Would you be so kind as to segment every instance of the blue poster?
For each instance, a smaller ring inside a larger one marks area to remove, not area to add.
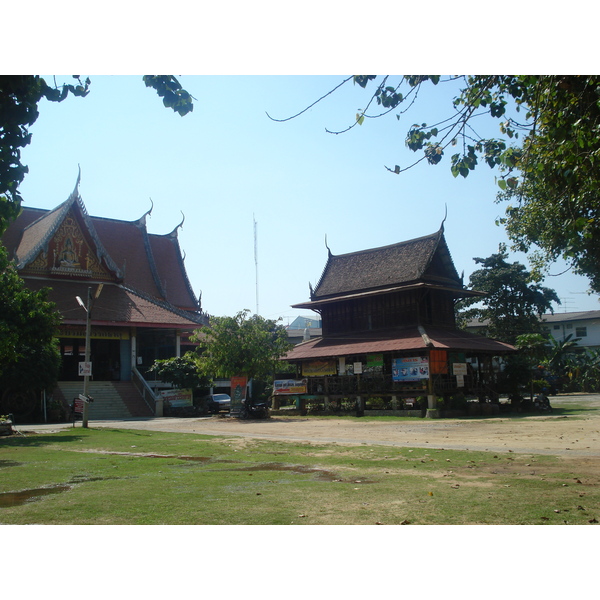
[[[392,359],[392,371],[393,381],[403,382],[418,381],[429,378],[429,366],[427,357],[412,357],[408,358],[404,358]]]

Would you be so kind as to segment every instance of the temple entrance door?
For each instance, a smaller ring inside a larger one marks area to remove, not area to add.
[[[120,379],[120,340],[104,339],[93,339],[91,343],[93,370],[93,379],[96,381],[112,381]]]
[[[61,373],[59,377],[59,381],[77,381],[81,379],[78,375],[78,363],[85,360],[85,340],[73,338],[60,338],[60,348],[62,363]]]
[[[106,339],[91,339],[92,380],[99,381],[112,381],[120,379],[120,340]],[[62,369],[60,377],[60,381],[75,381],[82,380],[78,373],[79,363],[85,361],[85,339],[77,339],[61,338],[60,343],[61,347]]]

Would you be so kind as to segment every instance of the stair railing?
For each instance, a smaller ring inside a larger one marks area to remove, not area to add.
[[[132,366],[132,382],[154,415],[156,415],[157,409],[157,397],[148,383],[135,366]]]

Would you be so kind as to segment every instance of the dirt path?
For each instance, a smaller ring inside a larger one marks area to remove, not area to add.
[[[123,429],[139,429],[170,432],[182,432],[211,435],[234,436],[316,443],[365,444],[411,447],[427,447],[462,450],[466,449],[571,456],[600,457],[600,409],[600,398],[598,394],[576,394],[552,398],[551,403],[568,409],[569,404],[583,404],[590,409],[589,413],[579,413],[575,416],[553,414],[520,418],[503,417],[479,419],[418,419],[394,422],[386,421],[378,422],[328,418],[276,417],[263,421],[245,421],[227,417],[214,417],[194,419],[180,419],[170,418],[122,421],[90,421],[90,427],[117,427]],[[58,426],[32,426],[21,427],[20,431],[49,431]]]

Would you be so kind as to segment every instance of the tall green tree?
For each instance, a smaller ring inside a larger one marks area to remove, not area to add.
[[[373,119],[393,114],[404,124],[411,108],[420,104],[425,96],[449,84],[460,85],[445,118],[434,122],[416,123],[404,130],[406,147],[421,156],[409,164],[385,168],[397,175],[423,161],[433,165],[442,163],[449,154],[451,175],[465,177],[482,163],[499,170],[497,202],[508,202],[505,215],[497,221],[504,225],[515,250],[528,252],[533,248],[532,274],[538,281],[557,258],[562,257],[575,272],[588,277],[592,291],[600,293],[600,132],[600,76],[594,75],[488,75],[456,76],[422,75],[386,76],[364,75],[349,77],[316,102],[324,101],[343,86],[354,83],[372,92],[346,129],[329,133],[344,133]],[[482,136],[477,133],[486,118],[498,124],[498,136]]]
[[[0,246],[0,372],[1,412],[28,413],[32,407],[22,407],[13,404],[11,398],[16,394],[17,398],[28,398],[21,393],[54,388],[57,380],[60,367],[60,354],[56,339],[60,318],[54,303],[47,301],[47,288],[35,292],[26,288],[13,265],[9,262],[6,249]]]
[[[540,316],[547,312],[552,312],[552,302],[561,303],[554,290],[542,286],[531,281],[531,275],[520,262],[509,263],[506,245],[500,244],[498,253],[486,258],[474,258],[474,261],[482,267],[471,274],[468,287],[475,290],[486,292],[486,298],[468,298],[456,303],[460,322],[476,319],[486,322],[487,333],[491,337],[514,345],[519,335],[541,332]]]
[[[53,102],[62,102],[70,95],[84,97],[89,93],[90,79],[81,80],[80,76],[73,76],[74,83],[49,85],[41,76],[22,75],[0,76],[0,236],[5,231],[9,223],[17,217],[20,211],[22,199],[18,189],[29,169],[21,163],[21,149],[30,144],[32,137],[29,129],[36,121],[39,115],[38,105],[42,99]],[[193,110],[193,100],[191,95],[183,89],[177,79],[171,75],[155,76],[146,75],[143,79],[146,86],[153,88],[163,100],[163,104],[183,116]]]
[[[285,328],[276,321],[267,319],[257,315],[250,316],[250,311],[244,310],[231,317],[211,317],[210,325],[197,331],[194,340],[199,343],[199,357],[198,362],[200,373],[210,377],[230,377],[240,375],[266,382],[280,367],[280,360],[291,347]]]

